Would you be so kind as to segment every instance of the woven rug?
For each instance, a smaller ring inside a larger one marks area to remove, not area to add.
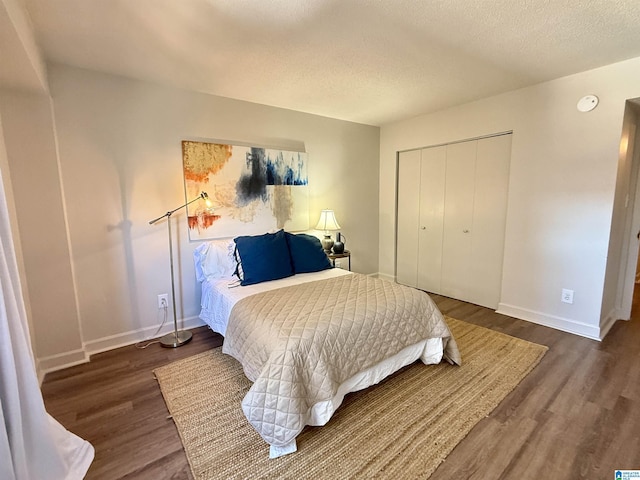
[[[279,479],[428,478],[445,458],[479,421],[490,413],[540,361],[548,348],[457,320],[446,318],[462,354],[463,366],[445,364],[426,366],[418,362],[405,368],[373,387],[348,395],[329,423],[323,427],[307,427],[297,438],[298,452],[275,459],[268,459],[268,446],[250,425],[242,413],[240,402],[251,384],[246,378],[239,363],[217,348],[154,370],[166,403],[180,434],[193,475],[197,480],[275,478]]]

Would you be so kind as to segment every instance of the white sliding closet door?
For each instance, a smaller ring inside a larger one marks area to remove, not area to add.
[[[417,283],[418,288],[431,292],[439,292],[441,288],[441,278],[445,200],[446,146],[422,149],[419,203],[420,207],[419,238],[417,264],[418,262]]]
[[[472,280],[468,273],[471,260],[472,245],[476,158],[477,142],[464,142],[447,146],[445,193],[445,207],[443,239],[441,281],[441,294],[467,301]]]
[[[496,308],[500,299],[504,245],[504,237],[508,196],[509,168],[512,134],[481,139],[477,143],[475,189],[473,204],[473,222],[472,249],[468,275],[471,280],[467,298],[469,302],[489,307]]]
[[[397,282],[408,286],[417,287],[418,257],[418,243],[419,203],[421,158],[420,150],[401,152],[399,156],[397,209],[397,221],[396,278]]]
[[[399,155],[398,184],[397,260],[396,277],[397,282],[430,292],[444,295],[495,309],[500,299],[508,191],[511,144],[511,134],[497,136],[404,152]]]

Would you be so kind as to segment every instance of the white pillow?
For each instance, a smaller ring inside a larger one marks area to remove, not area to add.
[[[198,246],[194,251],[194,255],[196,274],[197,279],[201,282],[208,278],[220,278],[231,277],[235,271],[237,262],[234,256],[235,244],[233,239],[223,239],[206,242]]]

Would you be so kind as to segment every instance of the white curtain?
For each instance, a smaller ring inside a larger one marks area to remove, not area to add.
[[[0,379],[0,425],[4,425],[4,430],[0,429],[0,480],[47,480],[80,479],[84,477],[94,457],[94,450],[92,445],[68,431],[46,412],[35,369],[11,232],[4,188],[0,173]]]

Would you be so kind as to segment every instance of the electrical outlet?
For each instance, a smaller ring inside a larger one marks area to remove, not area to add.
[[[573,304],[574,291],[572,290],[566,289],[562,289],[562,293],[561,300],[564,303]]]
[[[169,304],[168,303],[168,295],[169,294],[166,293],[158,295],[157,300],[158,298],[158,309],[160,309],[167,308]]]
[[[336,260],[335,263],[335,267],[338,268],[342,268],[342,264],[340,260]]]

